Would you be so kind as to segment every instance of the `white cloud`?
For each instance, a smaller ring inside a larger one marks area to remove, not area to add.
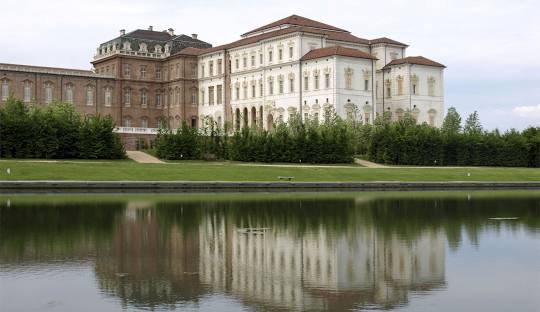
[[[526,106],[517,106],[513,108],[512,112],[516,115],[522,118],[533,119],[537,119],[540,123],[540,104],[539,104],[535,106],[534,105]]]

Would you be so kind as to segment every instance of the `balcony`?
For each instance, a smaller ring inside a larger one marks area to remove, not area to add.
[[[125,134],[142,134],[157,135],[159,128],[152,128],[132,127],[118,127],[114,129],[115,134],[116,133]]]
[[[119,49],[121,50],[114,50],[104,53],[95,54],[94,56],[94,60],[98,60],[106,58],[115,55],[123,55],[128,56],[143,57],[157,59],[163,59],[171,55],[169,54],[171,53],[155,53],[138,51]]]

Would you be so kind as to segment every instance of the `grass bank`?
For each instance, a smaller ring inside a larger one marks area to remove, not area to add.
[[[318,181],[340,181],[344,182],[353,181],[478,181],[511,182],[540,181],[540,169],[528,168],[493,168],[489,167],[459,168],[368,168],[357,166],[300,166],[296,167],[288,166],[273,166],[252,164],[201,162],[179,162],[167,164],[141,164],[130,161],[101,161],[89,162],[69,161],[47,162],[0,160],[0,180],[74,180],[97,181],[277,181],[279,176],[293,176],[295,181],[313,182]],[[6,168],[10,168],[11,174],[7,175]]]

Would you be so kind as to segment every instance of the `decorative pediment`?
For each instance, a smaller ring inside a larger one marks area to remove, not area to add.
[[[325,75],[326,74],[330,74],[331,72],[331,68],[329,67],[325,67],[324,70]]]
[[[251,80],[250,83],[250,85],[253,85],[251,86],[256,85],[256,80]]]
[[[391,83],[390,79],[386,79],[385,83],[388,87],[389,85],[390,87]]]
[[[320,104],[315,104],[312,106],[312,110],[315,111],[319,111],[321,108]]]
[[[291,72],[288,74],[288,78],[290,79],[294,79],[295,77],[295,73]]]
[[[288,43],[288,46],[294,46],[295,44],[296,43],[292,40],[288,41],[287,45]]]
[[[320,72],[320,70],[319,69],[315,69],[313,72],[313,76],[319,76]]]
[[[285,111],[285,109],[281,107],[277,109],[277,112],[281,114],[283,114]]]
[[[368,80],[371,75],[371,71],[369,70],[363,69],[362,71],[364,78],[364,79]]]
[[[346,67],[348,68],[345,68],[345,74],[348,75],[352,76],[354,73],[354,69],[350,67]]]
[[[304,104],[302,108],[304,112],[309,112],[310,108],[310,106],[306,104]]]
[[[309,77],[309,71],[308,70],[304,70],[303,75],[305,77]]]
[[[398,75],[396,79],[398,80],[396,81],[403,81],[403,76],[399,75]]]
[[[414,83],[418,82],[418,76],[415,74],[414,74],[410,76],[411,81]]]
[[[240,86],[240,82],[236,81],[238,82],[235,82],[234,86],[235,84],[235,87],[239,88]]]
[[[289,114],[294,114],[296,111],[297,110],[296,107],[288,107],[287,110]]]
[[[429,76],[428,78],[428,82],[430,83],[434,83],[435,82],[435,78],[433,76]]]
[[[272,76],[268,76],[267,79],[270,83],[271,82],[274,80],[274,77]]]
[[[283,81],[284,80],[284,76],[285,75],[281,74],[279,75],[278,76],[278,81]]]
[[[248,82],[244,80],[242,83],[242,85],[243,87],[247,87],[248,86]]]

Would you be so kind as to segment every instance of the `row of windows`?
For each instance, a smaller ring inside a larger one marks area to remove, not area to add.
[[[257,66],[256,63],[256,54],[251,54],[249,61],[249,67],[253,67]],[[284,60],[284,53],[283,48],[278,48],[277,58],[280,62]],[[268,63],[272,63],[274,60],[274,54],[273,50],[269,50],[267,57]],[[248,68],[248,57],[246,56],[241,57],[242,63],[242,68],[244,69]],[[294,47],[290,46],[288,50],[289,56],[288,54],[289,59],[294,59]],[[235,60],[235,69],[240,70],[240,59],[238,56]],[[264,62],[264,58],[262,53],[259,53],[259,66],[262,66]]]
[[[167,79],[171,79],[180,78],[184,76],[182,73],[182,67],[179,63],[174,65],[171,65],[163,69],[159,66],[155,66],[154,70],[154,74],[153,78],[157,80],[161,80],[165,76],[167,76]],[[149,74],[148,76],[149,69],[147,65],[140,65],[138,69],[139,73],[138,78],[141,79],[149,79]],[[110,66],[105,66],[96,70],[97,74],[115,74],[115,65]],[[124,78],[132,78],[132,64],[123,64],[123,70],[122,68]],[[189,75],[190,74],[192,78],[196,78],[197,65],[194,63],[191,64]],[[168,75],[163,75],[163,72],[168,73]]]
[[[50,104],[54,99],[54,85],[50,82],[46,82],[44,85],[44,104]],[[25,81],[23,87],[23,102],[28,103],[32,102],[33,96],[33,92],[32,83],[28,81]],[[66,84],[64,94],[63,100],[69,103],[73,104],[74,102],[75,87],[71,84]],[[94,86],[86,86],[85,89],[86,105],[94,105]],[[9,85],[8,79],[2,80],[1,93],[1,100],[6,101],[10,94]]]
[[[162,105],[180,105],[182,97],[180,90],[176,90],[175,92],[171,91],[167,93],[162,94],[158,92],[155,96],[155,107],[160,109]],[[147,108],[149,104],[148,92],[145,88],[139,91],[139,103],[142,108]],[[126,88],[123,93],[123,103],[125,107],[131,107],[132,101],[132,89]],[[196,92],[192,90],[191,95],[191,104],[194,105],[196,104]]]
[[[222,59],[218,59],[216,62],[216,67],[217,71],[215,71],[214,65],[214,60],[208,61],[208,75],[211,77],[215,75],[221,75],[223,72],[223,68]],[[205,64],[202,64],[201,67],[201,76],[204,77],[205,77],[206,73],[205,68]]]
[[[420,94],[419,83],[418,78],[414,75],[411,79],[411,88],[410,92],[412,95],[416,95]],[[428,96],[434,96],[436,95],[435,91],[435,87],[436,81],[433,77],[429,77],[427,80],[428,92]],[[396,95],[404,95],[404,79],[399,75],[396,79],[397,88]],[[390,98],[392,95],[392,81],[388,79],[385,83],[386,87],[384,96]],[[378,91],[378,81],[377,83],[377,93]]]

